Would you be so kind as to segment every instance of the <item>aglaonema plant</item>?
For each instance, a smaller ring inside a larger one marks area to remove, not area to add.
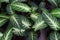
[[[46,6],[46,3],[45,0],[42,0],[38,6],[35,2],[33,2],[32,1],[30,3],[26,3],[27,2],[27,0],[0,0],[0,9],[3,10],[2,5],[3,2],[6,2],[7,4],[5,11],[1,11],[1,13],[0,13],[0,28],[2,28],[8,22],[8,25],[6,25],[8,27],[6,29],[4,32],[0,32],[0,40],[12,40],[12,38],[14,35],[17,35],[17,36],[24,36],[24,37],[27,37],[27,40],[38,40],[38,35],[37,35],[37,31],[39,31],[40,30],[41,31],[41,30],[44,30],[45,28],[50,27],[50,29],[52,29],[54,32],[51,33],[48,38],[49,40],[60,40],[59,36],[60,36],[60,34],[57,32],[58,31],[60,30],[60,24],[59,21],[57,20],[57,18],[60,18],[60,14],[59,14],[59,11],[60,9],[54,9],[50,13],[45,7]],[[58,3],[59,3],[57,0],[47,0],[50,3],[56,7],[58,7]],[[43,32],[41,33],[42,35],[40,36],[42,38],[43,36],[42,36],[44,34],[44,37],[46,37],[46,35]],[[19,13],[23,13],[23,15]],[[17,12],[19,12],[18,14]],[[43,38],[42,40],[44,40]],[[18,39],[21,40],[21,39]],[[56,18],[56,17],[58,17]],[[39,6],[39,7],[38,7]],[[43,34],[42,33],[43,33]],[[41,36],[42,36],[42,37]],[[41,39],[40,40],[41,40]]]

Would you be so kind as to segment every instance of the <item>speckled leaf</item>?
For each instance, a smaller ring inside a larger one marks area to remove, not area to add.
[[[60,40],[60,33],[56,32],[52,32],[51,34],[50,32],[49,39],[50,40]]]
[[[51,12],[52,15],[58,18],[60,18],[60,8],[55,8],[57,9],[53,9]]]
[[[45,22],[42,18],[42,16],[38,13],[34,12],[36,13],[32,13],[30,16],[33,21],[34,21],[34,25],[31,27],[33,27],[35,31],[43,29],[47,27],[47,23],[46,25]]]
[[[22,12],[31,12],[31,8],[26,4],[18,2],[15,2],[11,4],[12,9],[15,10]]]
[[[42,15],[45,21],[50,27],[51,28],[53,28],[51,29],[58,31],[56,30],[60,30],[60,24],[58,20],[53,16],[45,9],[42,9]]]

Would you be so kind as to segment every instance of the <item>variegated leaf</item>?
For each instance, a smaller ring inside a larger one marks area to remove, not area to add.
[[[26,4],[18,2],[15,2],[11,4],[12,9],[15,10],[22,12],[31,12],[31,8]]]
[[[1,33],[0,31],[0,40],[1,40],[1,39],[3,35],[2,31]]]
[[[15,14],[13,15],[12,15],[10,20],[11,22],[11,24],[15,27],[12,29],[16,30],[13,32],[16,33],[18,35],[19,35],[25,31],[27,29],[31,27],[28,27],[32,25],[31,24],[28,19],[20,15]]]
[[[31,27],[34,28],[35,31],[43,29],[47,27],[47,25],[46,25],[44,20],[43,20],[41,15],[38,13],[32,13],[30,16],[31,18],[34,22],[35,24]]]
[[[29,31],[28,38],[27,40],[38,40],[37,35],[36,33],[35,35],[35,33],[31,31],[30,33]]]
[[[58,20],[53,16],[45,9],[42,9],[42,15],[45,21],[50,27],[51,28],[53,28],[51,29],[58,31],[56,30],[60,30],[60,24]]]
[[[47,0],[53,5],[58,6],[57,1],[59,0]]]
[[[7,14],[12,15],[14,14],[14,12],[9,4],[6,9],[7,10]]]
[[[0,27],[1,27],[8,21],[9,17],[9,16],[2,14],[0,14]]]
[[[13,30],[11,25],[10,24],[4,33],[1,39],[2,40],[11,40],[13,35],[12,29]]]
[[[52,32],[51,34],[50,32],[49,39],[50,40],[60,40],[60,33],[56,32]]]
[[[57,9],[53,9],[51,12],[52,15],[58,18],[60,18],[60,8],[55,8]]]

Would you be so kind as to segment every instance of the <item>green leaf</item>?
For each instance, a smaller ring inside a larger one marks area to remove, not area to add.
[[[35,31],[43,29],[47,27],[47,25],[46,25],[44,20],[43,20],[41,15],[38,13],[35,12],[30,15],[30,16],[33,21],[34,21],[34,25],[31,27],[34,28]]]
[[[57,1],[59,0],[48,0],[51,4],[57,7],[58,6]]]
[[[30,28],[31,24],[29,20],[23,16],[15,14],[13,15],[12,15],[10,20],[12,25],[15,27],[12,29],[16,30],[13,32],[17,34],[17,35],[21,35],[26,29]]]
[[[51,27],[49,28],[53,28],[51,29],[58,31],[56,30],[60,30],[60,24],[58,20],[47,11],[46,9],[42,9],[42,15],[47,24]]]
[[[33,2],[30,3],[32,10],[32,11],[36,11],[38,8],[37,4],[36,4]]]
[[[58,18],[60,18],[60,8],[55,8],[57,9],[53,9],[51,12],[52,15]]]
[[[0,2],[5,2],[9,3],[9,0],[0,0]]]
[[[12,15],[14,14],[14,12],[9,4],[6,9],[7,10],[7,14]]]
[[[60,40],[60,33],[56,32],[52,32],[51,34],[50,32],[49,39],[50,40]]]
[[[27,0],[10,0],[10,3],[19,2],[25,2]]]
[[[1,39],[3,35],[2,31],[1,33],[0,31],[0,40],[1,40]]]
[[[28,40],[38,40],[37,35],[36,33],[35,35],[35,33],[31,31],[32,32],[29,32],[28,36]]]
[[[41,2],[39,5],[39,9],[44,8],[45,8],[46,3],[45,2]]]
[[[15,2],[11,4],[12,9],[15,10],[22,12],[31,12],[31,8],[26,4],[18,2]]]
[[[0,14],[0,27],[1,27],[8,21],[9,17],[3,14]]]
[[[2,40],[11,40],[13,35],[12,29],[13,30],[11,25],[10,24],[4,33],[1,39]]]

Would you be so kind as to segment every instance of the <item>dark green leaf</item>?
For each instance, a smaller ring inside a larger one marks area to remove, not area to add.
[[[0,14],[0,28],[2,26],[8,21],[9,17],[3,14]]]
[[[0,0],[0,2],[5,2],[9,3],[9,0]]]
[[[32,10],[32,11],[36,11],[38,8],[37,4],[36,4],[33,2],[30,3]]]
[[[35,24],[32,26],[35,30],[35,31],[43,29],[47,27],[47,25],[46,25],[44,20],[43,20],[41,15],[38,13],[35,12],[30,15],[30,16],[32,20],[33,20]]]
[[[38,35],[33,32],[29,32],[28,36],[28,40],[38,40],[37,36]]]
[[[60,40],[60,33],[56,32],[52,32],[51,34],[50,32],[49,40]]]
[[[14,13],[10,5],[8,5],[6,9],[8,14],[10,14],[10,15],[14,14]]]
[[[11,4],[12,9],[15,10],[22,12],[31,12],[31,8],[26,4],[18,2],[15,2]]]
[[[20,15],[15,14],[13,15],[12,15],[10,20],[14,27],[14,31],[15,29],[14,33],[18,34],[16,35],[20,35],[27,29],[31,27],[28,27],[32,25],[31,24],[28,19]]]
[[[48,0],[52,5],[57,6],[58,6],[57,1],[59,0]]]
[[[53,9],[51,12],[52,15],[58,18],[60,18],[60,8],[55,8],[57,9]]]
[[[60,30],[60,24],[58,20],[47,11],[46,9],[42,9],[42,15],[47,24],[51,27],[49,28],[53,28],[51,29],[58,31],[56,30]]]
[[[11,40],[13,35],[11,34],[13,34],[12,30],[13,30],[11,25],[9,25],[2,37],[1,40]]]

